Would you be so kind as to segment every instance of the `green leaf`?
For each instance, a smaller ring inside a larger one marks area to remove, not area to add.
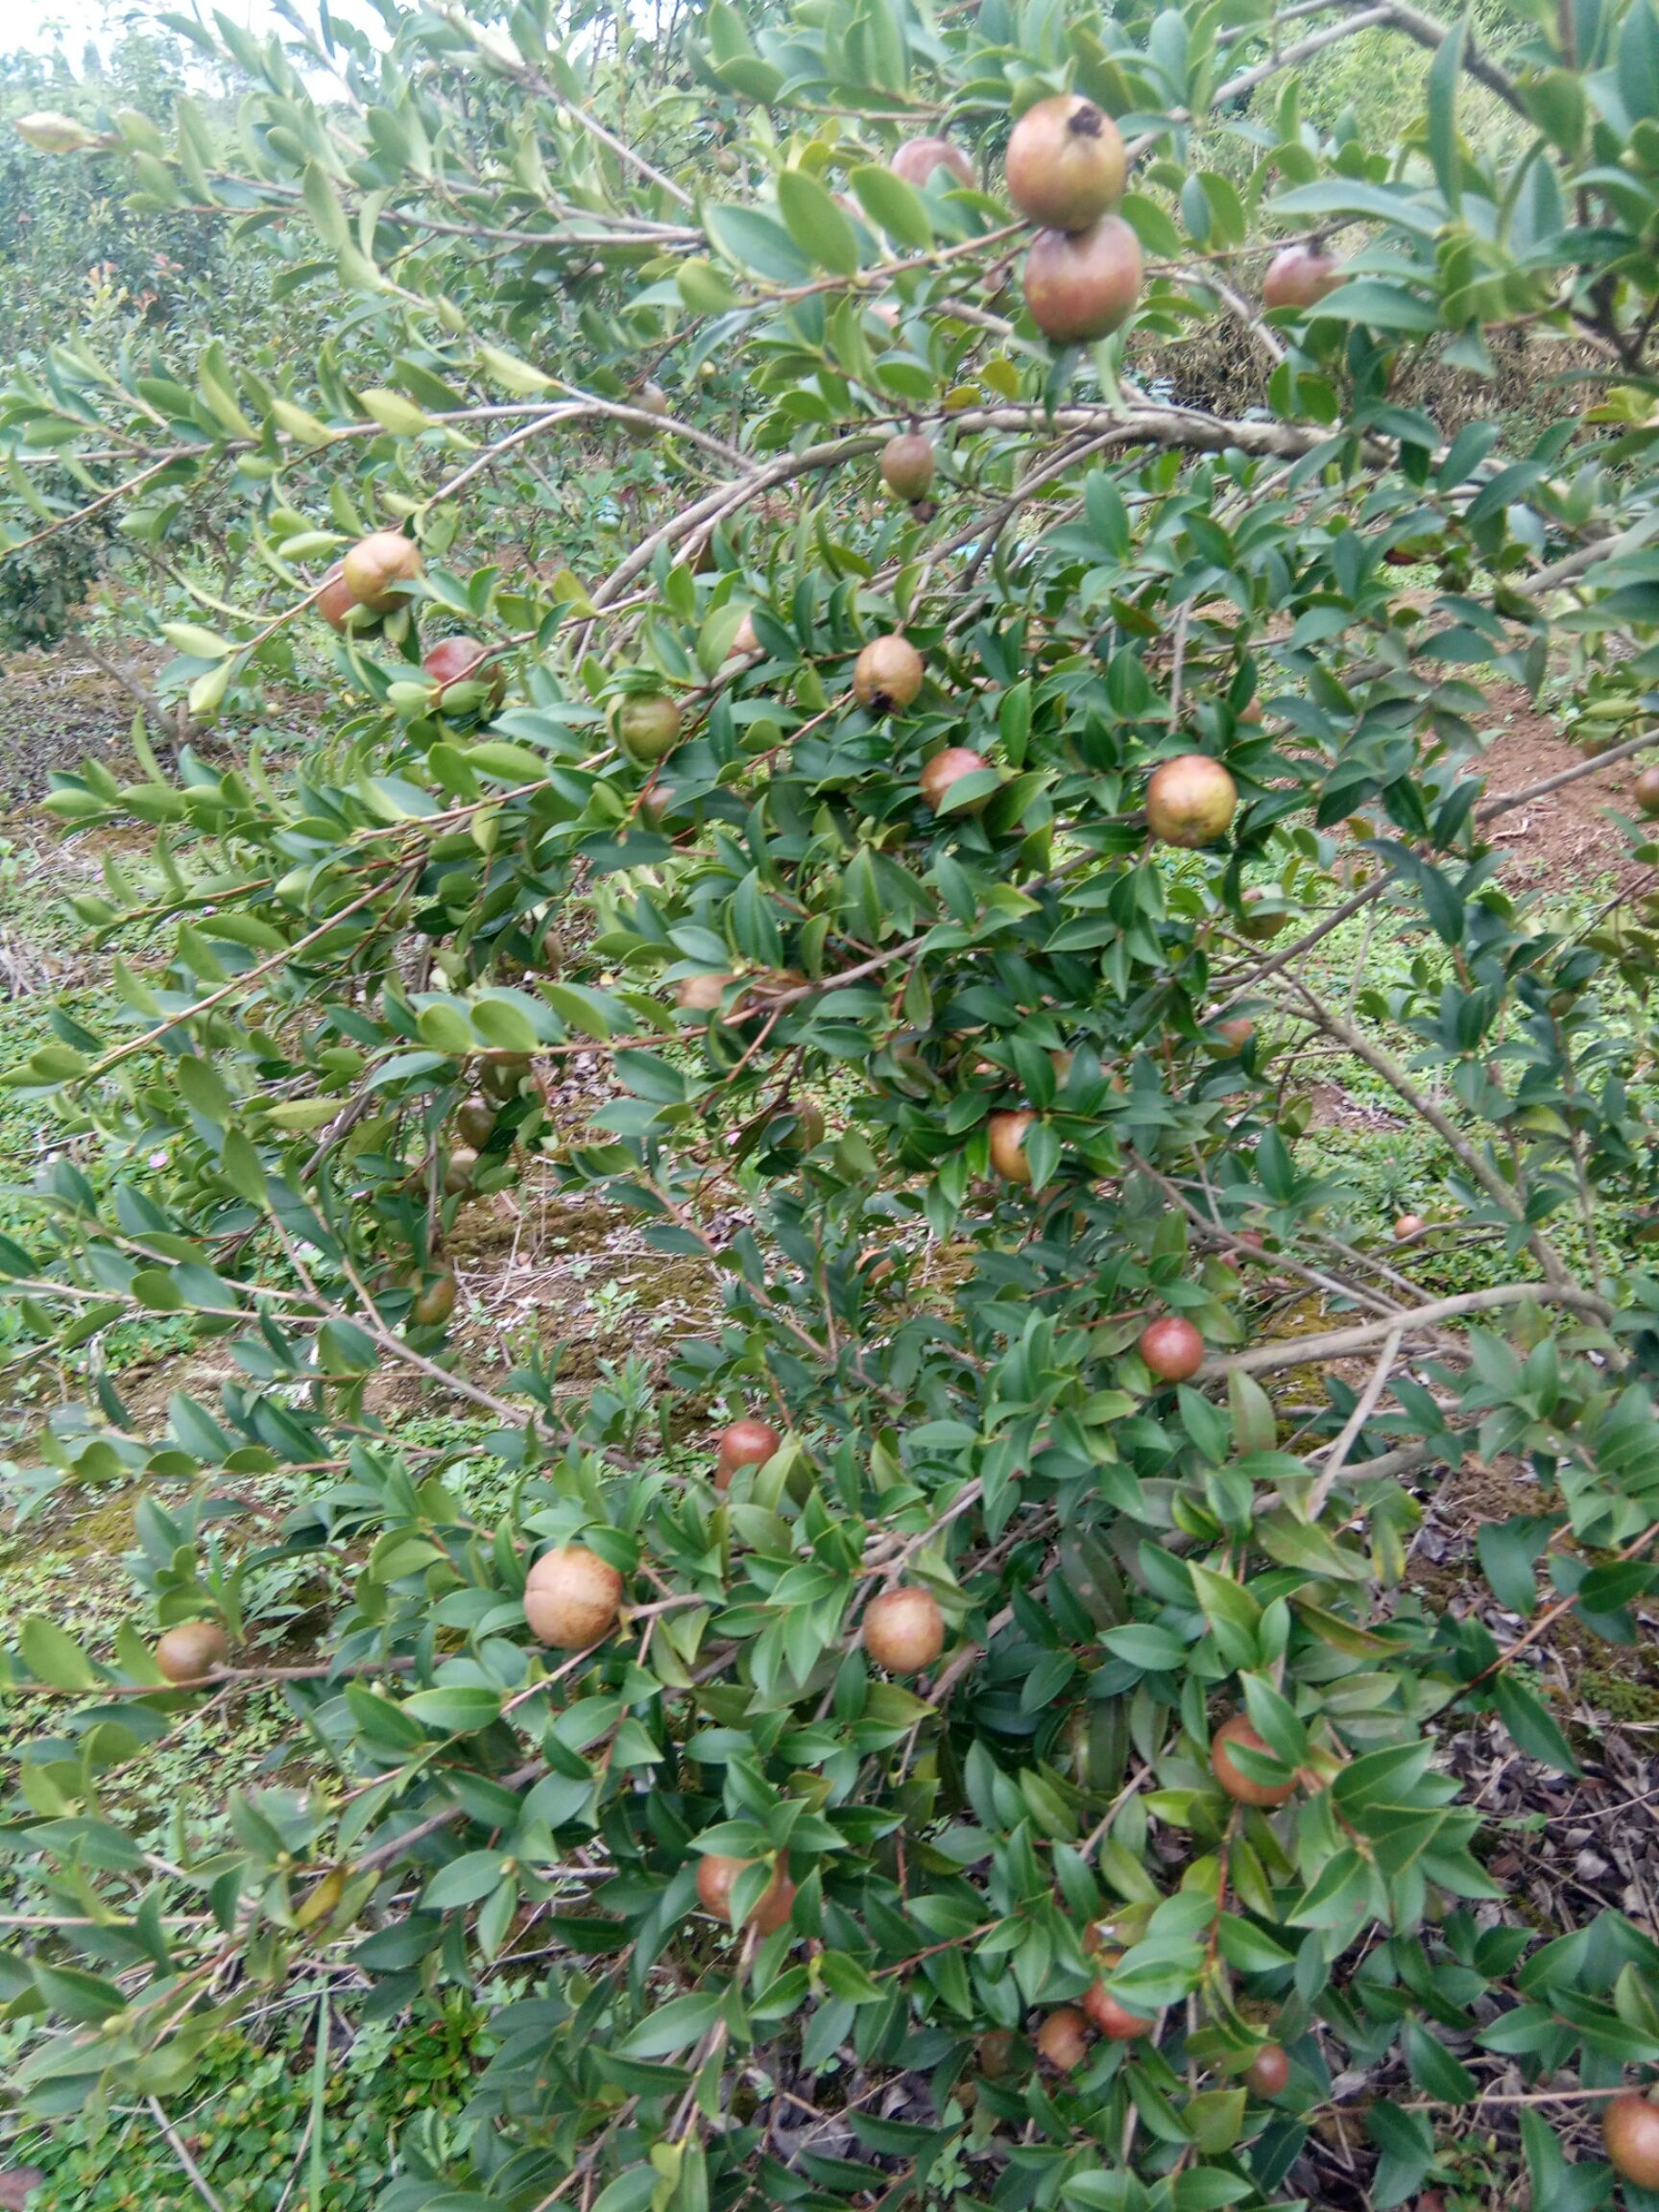
[[[483,1686],[457,1685],[436,1687],[416,1693],[402,1700],[402,1710],[421,1722],[423,1726],[445,1734],[471,1734],[493,1723],[500,1716],[501,1696],[497,1692]]]
[[[781,284],[792,286],[811,278],[814,268],[797,248],[786,229],[773,217],[757,208],[715,204],[704,209],[705,229],[715,248],[739,268],[752,275]]]
[[[31,1616],[23,1623],[18,1645],[25,1664],[39,1681],[60,1689],[78,1691],[95,1688],[100,1677],[75,1640],[55,1623],[39,1616]]]
[[[694,2044],[718,2019],[723,1999],[719,1992],[702,1992],[678,1997],[656,2008],[615,2046],[623,2056],[647,2058],[665,2056]]]
[[[1536,1695],[1517,1681],[1513,1668],[1505,1668],[1497,1677],[1494,1694],[1498,1715],[1520,1750],[1563,1773],[1577,1773],[1578,1764],[1560,1727]]]
[[[1456,102],[1468,32],[1467,21],[1458,19],[1452,25],[1436,50],[1428,73],[1427,89],[1429,149],[1435,175],[1453,216],[1461,213],[1461,158],[1456,131]]]
[[[1404,286],[1379,279],[1363,277],[1348,280],[1317,304],[1317,315],[1362,325],[1381,330],[1427,334],[1440,328],[1439,309]]]
[[[440,1911],[467,1907],[483,1899],[505,1878],[505,1853],[499,1850],[480,1850],[467,1853],[439,1869],[426,1884],[420,1900],[422,1911]]]
[[[918,249],[931,245],[933,238],[932,219],[919,192],[884,165],[866,163],[853,167],[848,180],[862,207],[876,226],[897,244]]]
[[[779,203],[791,241],[817,265],[836,273],[850,275],[859,268],[858,241],[851,222],[822,183],[805,170],[790,168],[781,172],[777,180]]]

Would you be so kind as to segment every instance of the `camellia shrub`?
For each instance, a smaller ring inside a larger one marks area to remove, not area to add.
[[[32,2035],[9,2090],[32,2115],[184,2094],[214,2037],[277,1985],[348,1968],[372,2014],[489,1989],[491,2056],[462,2121],[402,2130],[386,2212],[946,2204],[1133,2212],[1483,2194],[1509,2159],[1551,2212],[1605,2200],[1653,2201],[1659,1945],[1611,1911],[1541,1934],[1512,1898],[1447,1746],[1471,1731],[1569,1771],[1575,1748],[1533,1667],[1551,1629],[1635,1640],[1659,1542],[1659,1286],[1628,1262],[1656,1196],[1647,1026],[1604,1007],[1644,978],[1643,895],[1570,932],[1506,887],[1493,829],[1531,796],[1479,773],[1491,686],[1559,685],[1621,757],[1652,734],[1659,25],[1650,0],[1509,10],[1494,50],[1413,9],[1066,8],[726,0],[648,44],[626,17],[567,34],[548,5],[397,10],[381,42],[325,17],[306,55],[218,23],[243,87],[235,133],[101,117],[141,212],[207,208],[329,340],[230,326],[108,360],[68,343],[0,398],[13,543],[41,528],[22,491],[46,460],[176,577],[166,685],[215,736],[168,770],[62,772],[47,805],[71,836],[140,825],[76,904],[119,998],[105,1026],[67,1011],[13,1078],[63,1138],[0,1268],[35,1339],[84,1358],[132,1315],[180,1315],[227,1371],[146,1435],[106,1376],[49,1424],[30,1484],[137,1482],[133,1611],[90,1647],[45,1617],[9,1624],[0,1678],[18,1739],[0,1845],[20,1906],[0,1957],[0,1999]],[[471,1209],[526,1189],[578,1198],[718,1293],[717,1318],[661,1363],[566,1388],[545,1341],[505,1375],[471,1363],[454,1258]],[[1440,1148],[1459,1214],[1377,1240],[1309,1148],[1299,1047],[1347,1056]],[[279,1681],[295,1752],[200,1855],[124,1811],[124,1777],[206,1696]],[[1493,1605],[1437,1614],[1404,1582],[1426,1496],[1468,1457],[1520,1468],[1536,1507],[1480,1531]],[[1382,18],[1423,97],[1396,147],[1303,127],[1295,73],[1316,50]],[[1493,419],[1452,436],[1390,393],[1425,354],[1478,373],[1505,326],[1527,327],[1556,420],[1513,449]],[[1271,413],[1234,421],[1145,392],[1147,349],[1216,318],[1270,365]],[[548,472],[610,452],[623,488],[568,564],[502,557]],[[318,1647],[275,1661],[256,1640],[271,1565],[311,1560],[344,1592]],[[1408,980],[1332,995],[1310,954],[1356,917],[1415,935]],[[453,1447],[403,1442],[372,1383],[443,1387],[477,1423]],[[237,737],[321,659],[325,727],[289,760]],[[193,515],[238,514],[239,576],[190,595]],[[280,1476],[301,1498],[274,1534],[257,1498]]]

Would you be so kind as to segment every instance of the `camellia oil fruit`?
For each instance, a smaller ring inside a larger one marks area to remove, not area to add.
[[[1117,206],[1122,198],[1127,173],[1126,151],[1117,125],[1094,102],[1077,95],[1059,95],[1038,102],[1014,125],[1005,158],[1008,197],[1018,212],[1033,222],[1068,232],[1084,230]]]
[[[1120,216],[1109,215],[1075,234],[1053,227],[1037,233],[1027,253],[1022,279],[1027,306],[1039,329],[1055,344],[1090,344],[1109,335],[1127,320],[1139,300],[1143,275],[1142,251],[1136,233]]]
[[[699,1861],[696,1878],[697,1896],[707,1911],[730,1923],[733,1890],[739,1876],[756,1862],[719,1854],[705,1854]],[[764,1936],[770,1936],[789,1920],[797,1889],[781,1865],[766,1888],[746,1916],[745,1925]]]
[[[853,678],[854,694],[859,705],[881,715],[909,706],[921,691],[925,671],[921,655],[902,635],[891,634],[877,638],[863,648],[855,661]]]
[[[955,786],[965,778],[987,770],[992,765],[983,756],[970,748],[949,747],[930,758],[923,767],[919,781],[922,796],[935,812],[939,812]],[[986,802],[982,798],[977,804],[962,807],[962,812],[977,812]]]
[[[192,1622],[178,1624],[162,1633],[154,1651],[156,1665],[168,1681],[175,1684],[201,1679],[228,1659],[229,1645],[224,1628],[215,1623]]]
[[[912,1674],[924,1671],[938,1658],[945,1640],[945,1619],[936,1599],[926,1590],[911,1587],[889,1590],[873,1599],[865,1612],[862,1642],[871,1660],[893,1674]]]
[[[1659,2106],[1646,2096],[1630,2090],[1613,2098],[1602,2111],[1603,2143],[1610,2162],[1623,2178],[1647,2191],[1659,2190]]]
[[[994,1113],[988,1122],[990,1158],[993,1170],[1005,1181],[1028,1185],[1032,1180],[1032,1169],[1024,1149],[1025,1134],[1039,1118],[1029,1109]]]
[[[783,1441],[779,1431],[768,1423],[754,1417],[742,1417],[733,1422],[722,1431],[718,1445],[713,1480],[717,1489],[725,1490],[739,1468],[765,1464],[777,1452]]]
[[[926,184],[941,167],[947,171],[952,184],[971,189],[975,181],[973,166],[966,154],[949,139],[933,135],[909,140],[896,151],[888,164],[893,174],[914,185]]]
[[[341,565],[344,582],[354,603],[376,613],[388,613],[408,595],[407,586],[422,573],[423,565],[418,546],[399,532],[376,530],[347,550]]]
[[[1184,754],[1166,760],[1154,770],[1147,783],[1145,808],[1149,830],[1160,842],[1183,849],[1195,849],[1214,843],[1226,833],[1238,809],[1238,787],[1224,764],[1206,755]]]
[[[931,491],[936,474],[936,454],[931,441],[919,431],[897,434],[882,448],[879,467],[883,482],[895,496],[912,504],[926,499]]]
[[[1284,1805],[1299,1787],[1294,1775],[1281,1785],[1261,1781],[1245,1774],[1231,1755],[1235,1746],[1270,1756],[1268,1746],[1244,1715],[1236,1713],[1214,1730],[1212,1740],[1211,1769],[1224,1792],[1237,1802],[1265,1810]]]
[[[1343,281],[1341,264],[1321,250],[1302,243],[1284,248],[1271,261],[1264,276],[1262,295],[1263,306],[1270,310],[1292,308],[1305,310],[1317,304]]]
[[[605,1638],[614,1625],[623,1591],[623,1577],[614,1568],[584,1546],[572,1545],[550,1551],[534,1563],[527,1578],[523,1603],[526,1620],[533,1633],[545,1646],[567,1649],[583,1649]]]
[[[1203,1336],[1192,1323],[1180,1316],[1165,1316],[1151,1322],[1141,1332],[1136,1347],[1144,1364],[1157,1380],[1166,1383],[1185,1382],[1196,1374],[1206,1357]]]
[[[629,693],[613,701],[607,716],[613,739],[627,756],[641,764],[650,765],[665,757],[679,741],[683,723],[679,705],[665,694]]]

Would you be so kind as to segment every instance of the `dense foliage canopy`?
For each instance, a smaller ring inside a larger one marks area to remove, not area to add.
[[[1547,1621],[1633,1639],[1659,1539],[1659,1288],[1611,1243],[1654,1210],[1649,1032],[1603,1008],[1649,961],[1640,906],[1568,934],[1506,890],[1479,734],[1490,685],[1542,686],[1634,754],[1659,674],[1652,342],[1659,312],[1659,19],[1650,0],[1566,0],[1444,27],[1410,5],[1207,0],[1104,14],[1046,0],[715,0],[692,20],[381,2],[385,35],[177,26],[237,94],[26,120],[31,160],[119,166],[134,218],[206,222],[271,307],[55,344],[0,393],[11,557],[106,521],[129,549],[188,731],[140,722],[134,782],[96,765],[56,777],[50,811],[104,844],[104,891],[77,897],[125,1013],[96,1032],[68,1010],[15,1077],[64,1140],[0,1266],[33,1338],[89,1360],[86,1400],[52,1417],[29,1493],[142,1474],[134,1617],[96,1651],[43,1616],[8,1626],[0,1684],[30,1728],[0,1830],[31,1922],[0,1953],[0,2000],[40,2028],[14,2087],[37,2113],[184,2089],[211,2034],[269,1984],[344,1961],[387,2015],[445,1985],[495,1992],[494,2054],[462,2123],[407,2127],[386,2209],[953,2203],[1190,2212],[1303,2197],[1337,2076],[1409,2069],[1352,2140],[1379,2207],[1462,2174],[1507,2082],[1536,2206],[1591,2206],[1611,2176],[1563,2152],[1557,2124],[1659,2062],[1653,1932],[1612,1912],[1545,1942],[1508,1904],[1444,1744],[1496,1721],[1528,1760],[1575,1758],[1528,1663]],[[481,1206],[532,1189],[587,1202],[720,1290],[709,1330],[571,1388],[534,1332],[511,1374],[475,1371],[452,1262]],[[1304,1049],[1351,1055],[1444,1144],[1479,1287],[1436,1291],[1423,1224],[1382,1251],[1305,1151]],[[280,1678],[309,1761],[232,1803],[233,1844],[201,1855],[125,1817],[122,1777],[213,1688]],[[1480,1558],[1511,1636],[1400,1591],[1426,1482],[1509,1454],[1536,1481],[1536,1513],[1487,1527]],[[179,1314],[233,1370],[148,1434],[96,1362],[101,1336],[132,1314]],[[1323,48],[1378,27],[1420,101],[1395,142],[1303,121],[1297,71]],[[1409,988],[1334,1000],[1306,956],[1353,916],[1387,912],[1423,932]],[[332,1614],[317,1650],[260,1649],[260,1591],[293,1560],[325,1562]],[[1230,416],[1184,397],[1167,365],[1196,329],[1218,330],[1263,399]],[[400,1439],[387,1378],[447,1389],[479,1423],[449,1446]],[[1034,239],[1003,186],[1010,128],[1062,93],[1015,185],[1067,225]],[[1516,338],[1534,384],[1523,421],[1466,398]],[[848,2115],[834,2155],[803,2141],[788,2100]],[[296,751],[284,730],[323,667],[325,726]],[[261,1479],[308,1479],[277,1531],[257,1511]]]

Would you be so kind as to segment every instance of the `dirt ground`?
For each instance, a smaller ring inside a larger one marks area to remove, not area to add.
[[[1646,871],[1629,858],[1625,839],[1607,814],[1610,807],[1634,815],[1629,790],[1643,759],[1639,755],[1533,800],[1494,821],[1487,835],[1511,855],[1514,879],[1529,887],[1550,880],[1561,886],[1604,876],[1623,886]],[[1481,764],[1491,796],[1525,788],[1582,763],[1583,753],[1563,734],[1558,719],[1537,709],[1520,686],[1499,685],[1488,693],[1495,734]]]

